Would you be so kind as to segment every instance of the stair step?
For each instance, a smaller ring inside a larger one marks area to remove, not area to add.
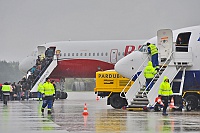
[[[146,105],[150,102],[146,101],[133,101],[132,100],[131,105]]]
[[[153,79],[153,82],[156,82],[159,78],[158,79],[157,77]]]
[[[128,105],[127,109],[128,108],[142,108],[148,105]]]
[[[141,94],[145,91],[139,91],[138,94]],[[146,93],[143,94],[146,95]]]
[[[142,97],[142,94],[138,94],[137,93],[136,98],[140,98],[147,97],[145,93]]]
[[[133,98],[134,101],[148,101],[148,98],[144,97],[145,98]]]

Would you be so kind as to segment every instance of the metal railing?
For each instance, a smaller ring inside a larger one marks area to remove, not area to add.
[[[121,98],[125,98],[127,97],[124,97],[125,95],[125,92],[124,91],[130,83],[134,77],[135,76],[137,76],[138,79],[139,75],[138,73],[139,71],[142,67],[146,61],[149,57],[149,54],[147,57],[140,66],[137,70],[136,72],[131,78],[127,84],[121,92],[120,95]],[[141,82],[139,81],[140,86],[141,86]],[[122,96],[123,93],[124,95],[124,96]],[[134,83],[133,82],[133,84],[134,84]]]
[[[142,93],[142,97],[144,97],[144,93],[148,92],[146,91],[147,89],[149,87],[156,77],[157,76],[159,76],[159,73],[164,66],[166,63],[167,65],[167,61],[169,61],[169,60],[173,54],[175,52],[171,52],[171,53],[161,67],[157,73],[148,85],[148,86],[147,85],[145,89]]]

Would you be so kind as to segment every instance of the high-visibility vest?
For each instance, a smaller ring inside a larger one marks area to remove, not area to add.
[[[2,91],[5,92],[10,92],[11,88],[11,86],[9,85],[2,85]]]
[[[149,47],[151,51],[151,55],[157,54],[158,53],[158,49],[157,48],[154,44],[150,44]]]
[[[38,88],[38,92],[42,92],[43,88],[43,84],[41,83],[39,83]]]
[[[152,63],[153,62],[149,61],[147,66],[145,68],[144,73],[144,77],[148,79],[150,79],[154,77],[154,75],[158,72],[154,69],[156,68],[153,68]]]
[[[170,83],[166,82],[165,83],[165,79],[168,77],[165,76],[163,82],[160,84],[160,88],[158,92],[158,95],[167,96],[173,95],[173,92],[171,88]]]
[[[55,94],[55,90],[53,84],[49,82],[45,82],[43,85],[43,89],[41,89],[42,91],[40,92],[46,95],[44,96],[51,96]]]

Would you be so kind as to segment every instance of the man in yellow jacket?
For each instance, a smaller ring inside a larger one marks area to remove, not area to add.
[[[160,99],[162,99],[164,104],[163,111],[162,115],[168,115],[166,112],[166,110],[168,106],[168,101],[172,99],[171,98],[173,94],[172,88],[171,88],[168,77],[166,76],[165,75],[163,81],[160,85],[160,88],[158,92],[158,96],[162,98]]]
[[[5,82],[3,86],[2,84],[2,92],[3,96],[2,94],[3,98],[3,102],[6,106],[7,104],[7,102],[9,98],[10,94],[10,93],[12,90],[10,83],[6,82]]]
[[[144,76],[146,79],[146,86],[147,88],[148,86],[147,91],[151,91],[150,90],[153,86],[153,82],[150,81],[152,81],[152,80],[157,72],[153,66],[151,61],[149,61],[147,66],[145,67],[144,72]],[[151,82],[151,84],[149,83]]]
[[[48,114],[51,114],[52,113],[51,110],[53,102],[53,101],[55,94],[55,90],[53,85],[50,81],[50,80],[49,76],[47,79],[46,77],[46,81],[43,85],[42,90],[41,88],[41,92],[43,96],[43,102],[41,111],[43,115],[44,112],[44,108],[48,105]]]
[[[148,49],[148,53],[151,54],[151,58],[153,66],[156,70],[159,70],[159,66],[158,57],[158,48],[154,45],[155,44],[147,43]]]

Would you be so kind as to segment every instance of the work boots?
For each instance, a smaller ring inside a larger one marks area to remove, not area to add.
[[[50,109],[49,111],[48,109],[47,114],[51,114],[52,113]],[[44,114],[44,108],[41,109],[42,114]]]
[[[48,110],[47,114],[51,114],[52,113],[51,110]]]
[[[44,109],[43,108],[41,109],[42,115],[44,115]]]
[[[162,114],[163,116],[167,116],[168,115],[164,110]]]

